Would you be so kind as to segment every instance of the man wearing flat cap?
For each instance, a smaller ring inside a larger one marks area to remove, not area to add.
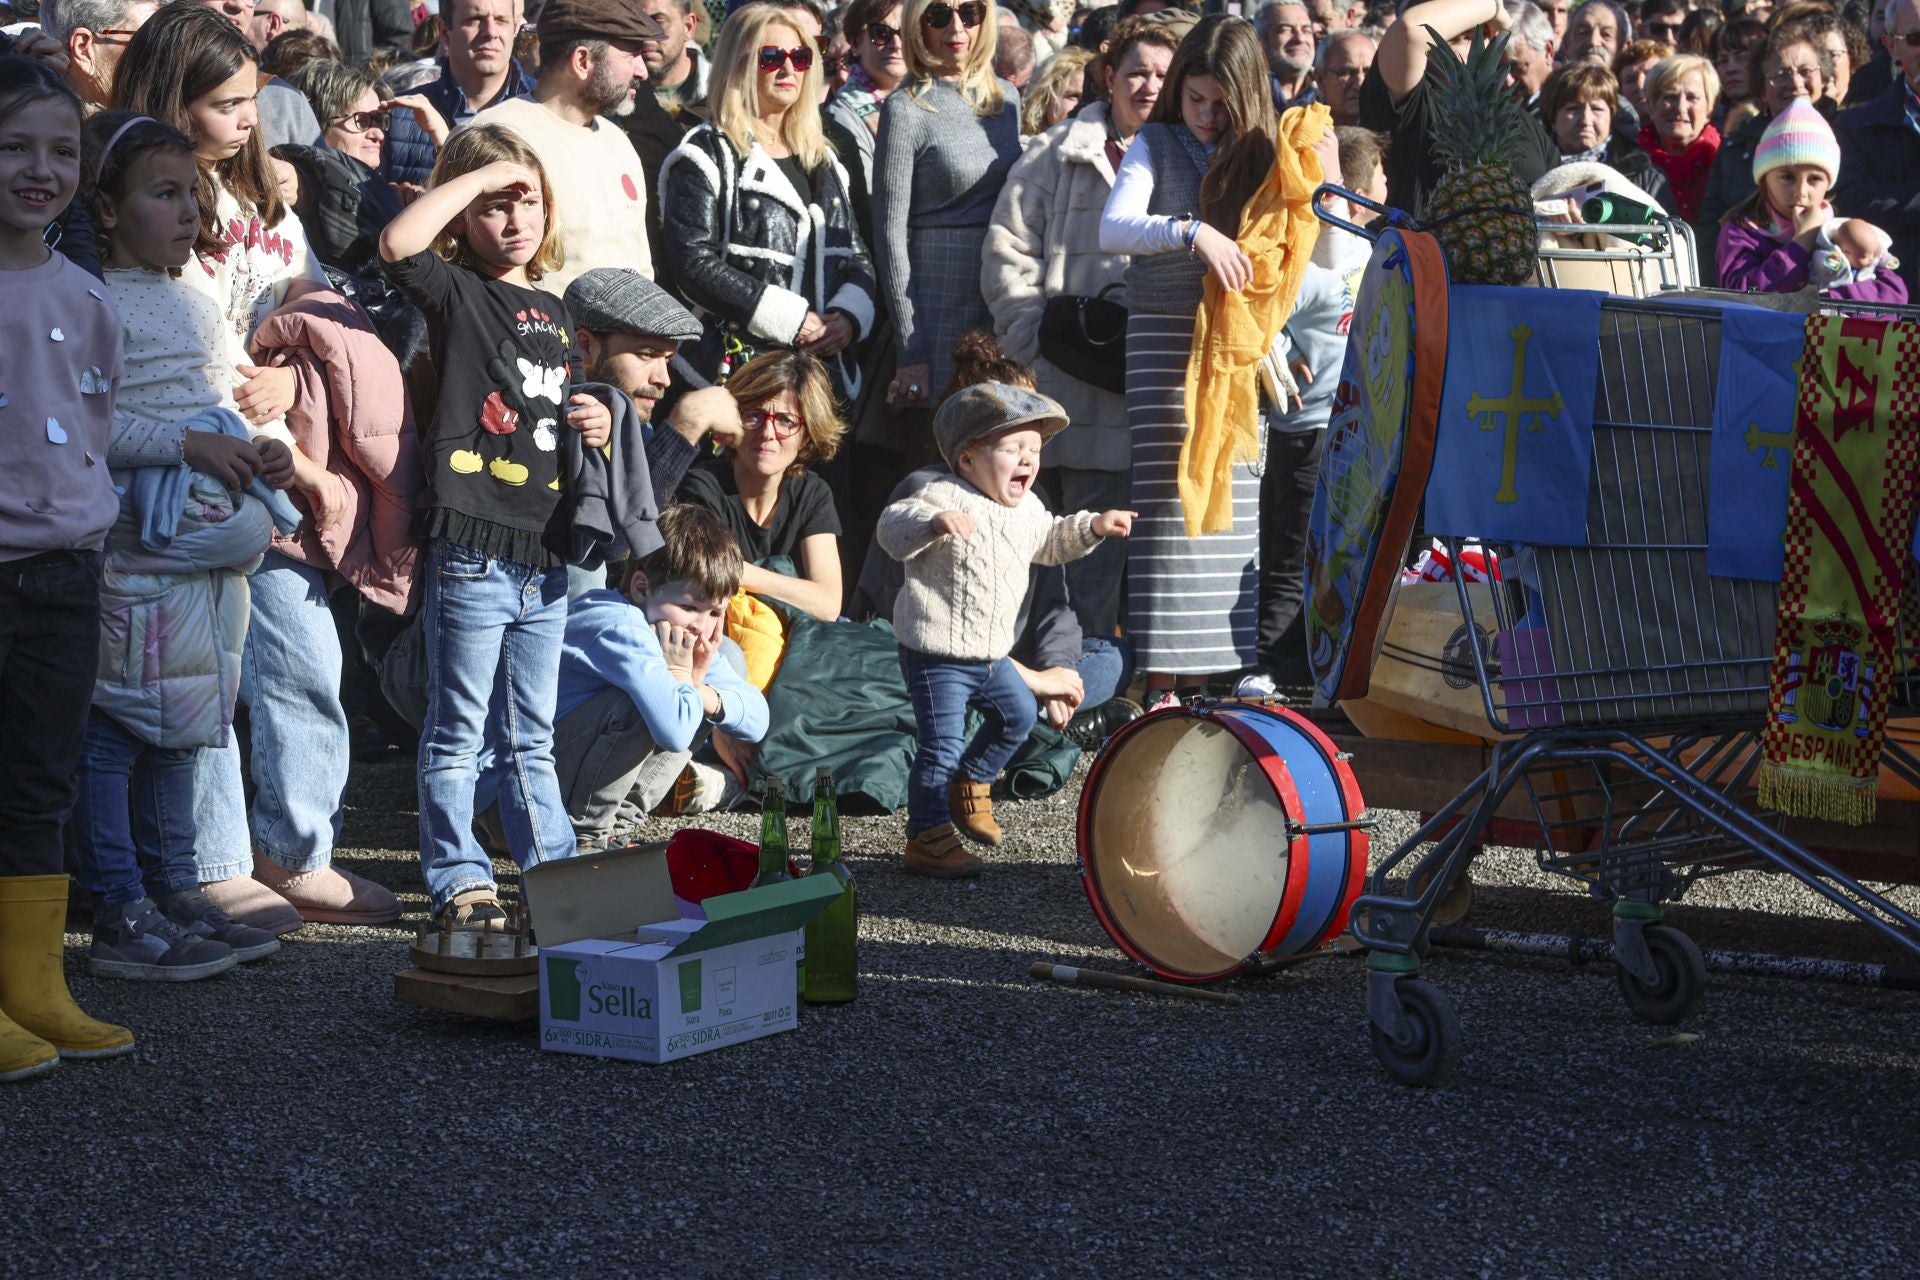
[[[603,117],[627,103],[647,73],[640,55],[642,41],[660,38],[661,30],[635,0],[547,0],[538,17],[540,70],[531,96],[509,100],[476,114],[470,125],[500,124],[522,137],[538,156],[552,188],[565,266],[542,281],[542,288],[561,290],[588,270],[604,267],[629,269],[650,278],[655,274],[645,224],[646,193],[642,165],[623,129]]]
[[[702,336],[702,326],[687,308],[651,281],[628,269],[596,268],[580,276],[567,289],[564,296],[588,381],[612,385],[630,397],[641,421],[648,422],[671,382],[669,367],[681,343]],[[708,387],[686,392],[674,405],[665,425],[688,446],[683,452],[658,432],[652,433],[647,451],[654,484],[663,508],[694,458],[694,449],[709,432],[722,447],[737,444],[743,433],[737,404],[723,387]]]

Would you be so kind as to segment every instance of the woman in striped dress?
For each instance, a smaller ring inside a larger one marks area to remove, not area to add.
[[[899,354],[888,401],[901,408],[924,408],[936,402],[952,374],[951,348],[961,333],[993,324],[979,286],[983,246],[1000,188],[1020,152],[1018,91],[992,73],[996,28],[992,0],[914,0],[906,6],[903,38],[910,81],[884,100],[876,145],[873,203],[877,265],[895,323]]]
[[[1252,465],[1233,468],[1233,530],[1187,538],[1176,478],[1178,459],[1189,428],[1184,403],[1187,367],[1205,277],[1210,271],[1224,289],[1238,291],[1252,280],[1252,264],[1235,242],[1240,211],[1271,170],[1276,123],[1258,38],[1245,20],[1218,15],[1203,20],[1184,38],[1152,115],[1124,156],[1101,223],[1101,250],[1132,255],[1128,271],[1127,404],[1131,438],[1134,533],[1128,545],[1128,628],[1152,710],[1217,674],[1253,665],[1257,636],[1259,480]]]

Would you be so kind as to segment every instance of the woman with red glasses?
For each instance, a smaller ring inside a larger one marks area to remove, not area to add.
[[[896,329],[897,365],[887,398],[897,407],[920,410],[930,406],[952,376],[951,349],[963,332],[993,324],[979,285],[983,248],[1000,188],[1020,151],[1017,90],[994,75],[995,15],[992,0],[910,0],[906,7],[903,36],[910,81],[884,104],[877,141],[874,199],[877,260]],[[932,458],[930,437],[909,443],[909,464],[917,465]],[[928,436],[923,422],[916,436]]]
[[[750,593],[786,603],[824,621],[833,621],[841,612],[843,582],[839,547],[841,526],[828,485],[808,468],[833,458],[845,429],[825,370],[819,361],[803,353],[784,351],[759,356],[741,367],[727,384],[740,406],[744,438],[721,461],[692,469],[681,483],[679,499],[711,510],[722,519],[740,545],[746,564],[740,585]],[[766,567],[776,557],[791,560],[796,577]]]
[[[797,348],[827,363],[837,394],[850,400],[861,393],[860,367],[852,344],[870,332],[876,312],[871,268],[855,227],[846,173],[825,141],[818,107],[820,72],[815,44],[801,34],[790,15],[769,5],[751,4],[729,16],[716,44],[708,100],[712,120],[693,129],[661,166],[661,218],[676,256],[672,276],[703,321],[704,335],[686,355],[700,376],[722,382],[760,351]]]

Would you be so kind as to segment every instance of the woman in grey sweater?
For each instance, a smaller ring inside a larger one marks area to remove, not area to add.
[[[1002,183],[1020,152],[1017,91],[991,72],[996,40],[992,0],[915,0],[906,7],[904,38],[910,80],[903,90],[889,95],[882,108],[875,163],[874,218],[879,272],[896,324],[899,357],[888,400],[901,408],[922,408],[932,404],[951,376],[952,343],[966,330],[992,327],[979,284],[984,241]]]

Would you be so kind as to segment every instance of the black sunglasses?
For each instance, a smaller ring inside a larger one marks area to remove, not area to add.
[[[898,40],[902,34],[900,30],[882,22],[875,21],[866,25],[866,33],[871,42],[878,46],[886,46],[892,44]]]
[[[1899,38],[1909,47],[1920,48],[1920,29],[1906,31]]]
[[[811,68],[814,60],[814,50],[804,46],[785,49],[770,45],[761,47],[758,52],[758,65],[761,72],[775,72],[789,61],[796,72],[804,74]]]
[[[390,112],[383,110],[349,113],[336,118],[332,121],[350,133],[363,133],[376,128],[386,132],[389,128]]]
[[[945,30],[950,26],[956,13],[963,25],[968,28],[977,28],[984,22],[987,7],[983,0],[969,0],[956,6],[949,4],[942,0],[926,7],[921,19],[923,25],[936,30]]]

